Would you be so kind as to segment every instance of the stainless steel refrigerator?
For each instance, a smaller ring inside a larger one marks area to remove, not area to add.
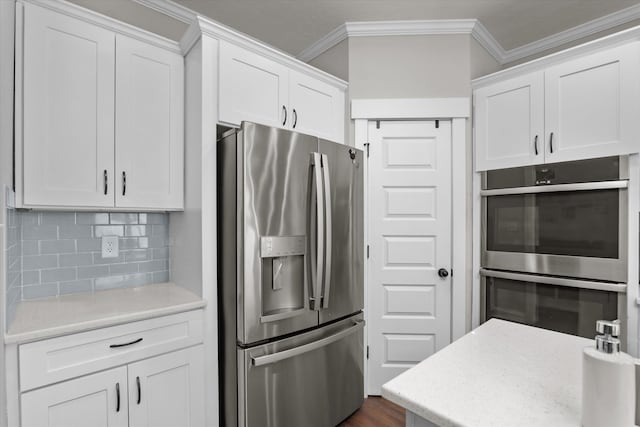
[[[295,132],[244,122],[239,130],[229,131],[218,142],[218,262],[221,425],[247,427],[333,427],[359,408],[364,396],[363,373],[363,152],[357,149]]]

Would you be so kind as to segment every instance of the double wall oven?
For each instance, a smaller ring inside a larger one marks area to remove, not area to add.
[[[628,193],[628,156],[604,158],[490,171],[483,173],[482,194],[481,311],[482,320],[495,317],[587,337],[593,337],[595,320],[623,318],[624,300],[627,279]]]

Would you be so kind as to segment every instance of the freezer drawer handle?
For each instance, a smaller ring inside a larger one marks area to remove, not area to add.
[[[298,356],[303,354],[320,348],[344,338],[362,329],[365,324],[364,320],[356,320],[354,325],[342,331],[321,339],[301,346],[275,353],[257,357],[252,357],[252,364],[257,367],[275,363],[292,357]]]

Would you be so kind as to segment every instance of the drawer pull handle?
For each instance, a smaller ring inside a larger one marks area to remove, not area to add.
[[[116,400],[116,412],[119,412],[120,410],[120,390],[119,383],[120,382],[116,383],[116,395],[117,399]]]
[[[116,348],[128,346],[135,344],[136,344],[143,341],[143,338],[139,338],[135,340],[127,343],[119,344],[112,344],[108,347],[112,348]]]
[[[137,375],[136,379],[138,395],[137,402],[138,406],[141,402],[141,392],[140,377],[138,376]]]

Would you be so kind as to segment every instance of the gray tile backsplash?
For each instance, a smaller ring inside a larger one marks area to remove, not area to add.
[[[169,215],[164,213],[121,213],[43,212],[9,210],[7,224],[8,286],[7,293],[8,319],[12,319],[16,304],[21,300],[40,298],[80,292],[137,286],[169,281]],[[101,258],[101,236],[119,236],[119,255],[115,258]]]
[[[23,280],[22,271],[22,267],[21,222],[22,218],[19,212],[13,209],[7,209],[6,216],[6,260],[7,264],[6,271],[6,324],[9,324],[14,318],[16,306],[21,299],[21,289]]]

